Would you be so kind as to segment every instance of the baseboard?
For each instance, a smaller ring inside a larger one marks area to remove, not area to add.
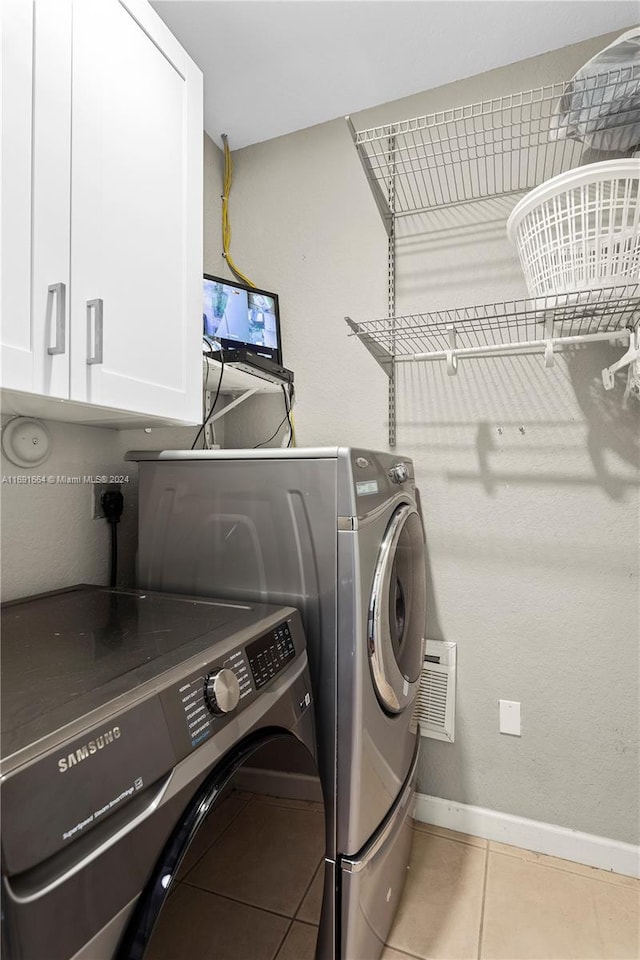
[[[532,820],[488,809],[417,793],[415,817],[418,821],[462,832],[485,839],[496,841],[544,854],[633,877],[640,877],[640,846],[577,831],[552,824]]]

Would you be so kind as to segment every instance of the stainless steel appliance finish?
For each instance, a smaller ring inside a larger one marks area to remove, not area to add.
[[[342,957],[351,960],[368,960],[381,954],[400,900],[410,854],[417,764],[417,752],[405,787],[379,830],[371,841],[356,858],[343,858],[341,865],[342,881],[341,892],[342,914]]]
[[[339,873],[342,858],[356,857],[373,841],[408,786],[419,740],[413,717],[413,703],[420,675],[426,613],[424,541],[412,461],[398,456],[348,448],[317,449],[136,452],[127,457],[139,462],[139,584],[154,589],[206,594],[215,588],[217,595],[292,604],[302,610],[316,703],[320,772],[326,800],[327,852]],[[355,924],[357,915],[342,904],[342,915]],[[352,929],[345,943],[357,941],[358,933]],[[390,923],[388,906],[379,911]]]
[[[5,605],[2,610],[2,757],[0,763],[0,799],[2,803],[2,955],[9,960],[87,960],[141,957],[191,841],[235,774],[265,745],[283,738],[300,745],[315,770],[315,733],[305,639],[298,612],[290,607],[213,600],[82,586]],[[321,943],[318,956],[330,956]]]

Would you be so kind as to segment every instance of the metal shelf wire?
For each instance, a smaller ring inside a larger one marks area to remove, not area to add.
[[[622,343],[629,341],[629,332],[640,327],[640,284],[635,284],[542,298],[517,300],[381,319],[357,323],[346,317],[352,336],[357,336],[389,376],[394,363],[412,361],[446,360],[450,365],[452,357],[495,356],[510,354],[541,352],[549,348],[561,350],[565,347],[602,340],[618,340]]]
[[[559,131],[556,112],[563,97],[580,98],[580,126],[596,136],[604,121],[600,118],[601,102],[613,89],[618,96],[622,85],[633,82],[640,72],[640,64],[631,77],[628,70],[614,70],[567,83],[557,83],[378,127],[357,131],[347,116],[350,131],[386,228],[390,231],[392,218],[528,190],[559,173],[579,165],[588,146],[578,140],[562,138],[564,131]],[[612,137],[631,123],[638,124],[640,112],[629,99],[611,110],[606,119],[607,131]]]
[[[640,347],[640,284],[394,317],[396,219],[502,196],[518,196],[560,173],[603,157],[597,150],[627,152],[640,141],[640,109],[635,92],[640,74],[639,64],[471,104],[408,120],[357,131],[349,116],[345,119],[389,238],[389,317],[357,324],[345,317],[353,335],[358,337],[389,377],[389,445],[395,447],[395,375],[398,362],[446,360],[448,374],[456,374],[459,358],[543,352],[546,367],[554,364],[554,352],[599,340],[630,345],[624,357],[602,372],[605,390],[613,388],[615,370],[636,361]]]

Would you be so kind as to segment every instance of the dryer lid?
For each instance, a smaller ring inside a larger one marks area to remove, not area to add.
[[[375,572],[368,613],[368,651],[374,688],[382,707],[390,714],[400,713],[413,702],[419,681],[422,664],[426,614],[426,579],[423,529],[419,513],[414,504],[404,503],[394,511],[382,541]]]
[[[66,725],[87,716],[122,695],[131,694],[135,701],[140,685],[250,625],[253,629],[274,607],[261,604],[245,604],[149,591],[112,589],[89,585],[81,585],[2,605],[1,616],[3,654],[0,723],[0,758],[4,759],[56,732],[62,741],[69,736]]]

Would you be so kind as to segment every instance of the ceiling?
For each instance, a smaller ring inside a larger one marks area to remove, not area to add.
[[[623,0],[152,0],[152,5],[203,71],[205,79],[205,130],[217,143],[226,132],[233,150],[466,77],[598,35],[633,25],[638,19],[638,2]]]

